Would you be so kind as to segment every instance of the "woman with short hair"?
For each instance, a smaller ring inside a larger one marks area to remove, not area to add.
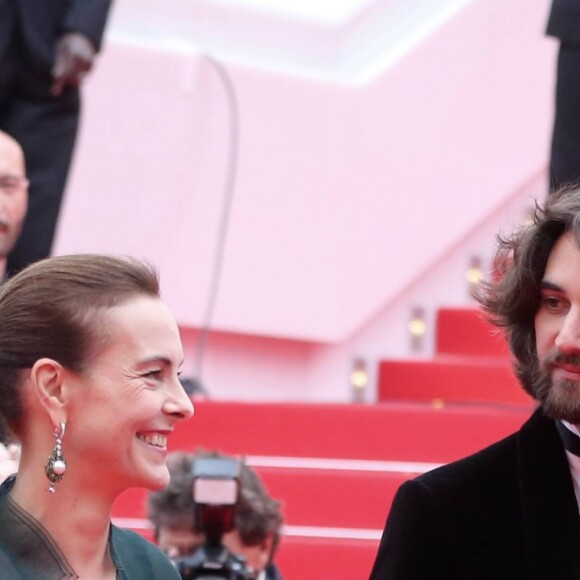
[[[157,275],[146,265],[137,261],[98,255],[81,255],[49,258],[31,266],[6,283],[0,291],[0,414],[22,447],[18,475],[10,477],[0,486],[0,579],[53,580],[64,578],[91,580],[146,580],[180,578],[162,552],[135,533],[119,529],[110,522],[112,504],[120,493],[133,486],[159,490],[170,482],[166,464],[167,440],[177,422],[192,417],[193,407],[177,379],[183,353],[177,324],[160,299]]]

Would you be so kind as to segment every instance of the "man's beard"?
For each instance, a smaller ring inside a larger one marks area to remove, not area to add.
[[[552,375],[554,364],[562,363],[574,366],[580,369],[580,355],[567,356],[557,351],[551,351],[541,363],[536,359],[536,370],[530,377],[530,389],[542,407],[546,415],[554,419],[567,421],[576,425],[580,425],[580,382],[566,379],[553,379]]]

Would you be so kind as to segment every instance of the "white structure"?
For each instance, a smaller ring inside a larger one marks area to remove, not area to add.
[[[302,3],[260,0],[119,0],[114,7],[105,50],[86,89],[84,124],[59,231],[56,252],[103,251],[146,257],[160,267],[165,298],[181,324],[188,354],[184,374],[192,374],[198,329],[203,324],[211,288],[231,150],[231,111],[221,75],[202,54],[209,54],[223,65],[235,88],[239,125],[239,154],[221,278],[204,364],[204,382],[214,398],[349,401],[352,393],[347,379],[354,356],[367,359],[372,376],[368,399],[373,400],[373,368],[380,357],[410,355],[406,326],[412,306],[422,305],[431,317],[436,306],[468,302],[464,275],[471,255],[478,254],[488,263],[493,249],[493,234],[500,224],[522,219],[532,194],[543,198],[551,127],[556,43],[543,35],[549,1],[501,0],[371,0]]]

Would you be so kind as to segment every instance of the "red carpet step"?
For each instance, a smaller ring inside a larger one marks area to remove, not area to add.
[[[171,449],[218,449],[228,453],[243,455],[403,461],[445,463],[466,455],[516,430],[532,412],[532,404],[528,402],[524,407],[500,409],[494,407],[451,405],[435,410],[430,405],[413,403],[393,403],[376,405],[212,402],[204,401],[195,403],[196,411],[191,421],[178,425],[169,443]]]
[[[276,560],[286,580],[362,580],[368,578],[375,558],[378,546],[378,541],[348,540],[317,538],[303,538],[285,537]],[[299,570],[295,569],[297,561],[302,563]]]
[[[285,522],[289,525],[314,527],[376,529],[382,528],[395,493],[400,485],[417,473],[386,473],[366,471],[299,469],[257,467],[256,470],[272,497],[282,499]],[[124,493],[116,503],[113,513],[114,518],[137,518],[146,519],[146,508],[147,492],[142,489],[134,489]]]
[[[473,308],[442,308],[438,310],[436,322],[436,354],[441,355],[466,355],[494,357],[498,356],[509,358],[509,352],[506,341],[501,331],[486,320],[483,313],[479,309]]]
[[[380,362],[379,371],[378,397],[380,401],[421,401],[425,402],[442,401],[461,403],[492,403],[512,405],[532,405],[532,400],[523,390],[513,374],[511,365],[508,359],[499,357],[451,356],[440,356],[430,360],[388,360]]]
[[[447,462],[468,454],[516,430],[531,412],[531,406],[504,409],[487,406],[448,406],[436,409],[424,404],[339,405],[313,404],[255,404],[204,401],[195,403],[196,413],[192,420],[178,427],[170,440],[171,450],[218,449],[227,453],[245,456],[258,472],[272,496],[282,501],[285,523],[280,551],[276,559],[287,580],[301,580],[305,578],[331,578],[335,580],[349,580],[368,577],[376,552],[381,532],[394,494],[401,482],[434,464]],[[146,519],[146,491],[130,490],[119,498],[112,513],[116,524],[133,529],[152,540],[152,532]]]
[[[437,314],[435,357],[431,359],[384,360],[379,363],[378,376],[378,400],[383,401],[411,401],[457,403],[483,403],[505,405],[532,405],[530,397],[524,393],[513,373],[510,355],[505,338],[499,330],[486,320],[484,314],[476,308],[441,308]]]

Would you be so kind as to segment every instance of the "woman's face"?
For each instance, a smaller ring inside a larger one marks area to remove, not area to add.
[[[105,346],[93,360],[86,371],[71,377],[71,398],[68,410],[66,435],[63,440],[63,452],[68,462],[67,477],[70,481],[76,476],[83,485],[118,493],[124,489],[135,486],[156,489],[164,487],[169,483],[169,474],[166,466],[167,440],[177,421],[190,418],[193,413],[193,406],[178,380],[178,371],[183,359],[183,351],[177,325],[169,311],[159,300],[147,297],[140,297],[98,314]]]

